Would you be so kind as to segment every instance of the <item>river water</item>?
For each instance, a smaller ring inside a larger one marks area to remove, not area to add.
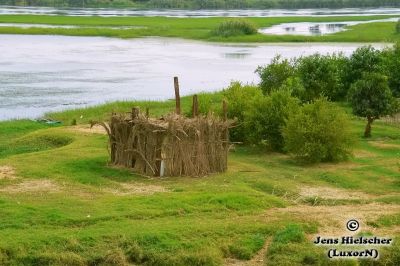
[[[88,16],[156,16],[179,17],[258,17],[271,17],[294,16],[349,16],[354,15],[358,16],[363,15],[400,15],[400,8],[355,8],[333,9],[274,9],[256,10],[252,9],[246,10],[149,10],[127,9],[95,8],[62,8],[40,7],[22,7],[0,6],[0,14],[23,14],[46,15]]]
[[[267,64],[275,55],[280,54],[285,57],[292,57],[317,53],[341,52],[349,54],[362,44],[283,44],[241,45],[215,44],[167,38],[148,38],[126,40],[98,37],[37,36],[27,35],[0,35],[0,120],[16,118],[29,118],[40,117],[46,112],[88,106],[115,100],[142,100],[167,99],[173,97],[173,76],[180,76],[181,94],[185,95],[203,91],[214,91],[226,87],[231,81],[236,80],[249,83],[258,82],[258,78],[254,71],[259,65]]]
[[[259,32],[264,34],[281,35],[291,35],[314,36],[326,35],[348,30],[348,26],[351,26],[375,22],[396,22],[400,19],[397,17],[395,18],[383,19],[379,20],[361,21],[353,21],[331,22],[306,22],[288,23],[284,23],[265,28],[260,29]]]

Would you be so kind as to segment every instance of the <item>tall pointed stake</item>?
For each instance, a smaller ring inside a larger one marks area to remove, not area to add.
[[[197,117],[199,113],[198,108],[198,97],[196,93],[193,97],[192,110],[192,115],[193,117]]]
[[[179,84],[178,77],[174,77],[174,83],[175,93],[176,109],[176,114],[180,115],[181,113],[180,97],[179,88]]]
[[[224,131],[223,130],[224,138],[224,144],[223,144],[225,152],[225,157],[227,161],[227,158],[229,150],[229,132],[228,127],[227,125]],[[228,105],[226,100],[223,100],[223,104],[222,108],[223,114],[223,120],[226,122],[228,119]],[[225,164],[223,170],[224,171],[228,170],[227,169],[227,164]]]
[[[133,120],[139,117],[140,112],[140,108],[136,106],[137,107],[133,107],[131,113],[131,119]]]
[[[227,121],[228,120],[228,116],[227,112],[228,114],[228,109],[226,100],[223,100],[223,117],[224,121]]]

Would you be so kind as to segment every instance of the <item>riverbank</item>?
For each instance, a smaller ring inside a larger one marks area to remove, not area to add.
[[[352,118],[352,127],[359,140],[354,156],[349,162],[306,166],[296,164],[287,155],[269,152],[240,145],[229,155],[228,172],[201,178],[182,178],[150,179],[108,165],[107,136],[100,129],[91,130],[87,124],[90,119],[105,120],[112,111],[127,112],[133,106],[150,107],[150,115],[156,117],[174,109],[174,101],[148,101],[116,103],[50,114],[49,117],[63,121],[63,126],[51,126],[25,120],[0,122],[0,212],[1,216],[0,264],[23,265],[117,265],[137,264],[150,265],[260,265],[300,265],[310,260],[317,265],[329,264],[325,249],[311,244],[315,236],[339,236],[349,234],[344,225],[348,219],[356,217],[363,224],[359,233],[396,238],[395,244],[387,249],[383,247],[379,262],[386,265],[395,265],[398,260],[399,210],[398,150],[400,139],[398,127],[378,122],[374,125],[374,137],[368,140],[361,138],[365,122],[356,118]],[[191,98],[185,96],[182,100],[183,113],[190,112]],[[220,94],[207,94],[207,98],[220,105]],[[74,118],[79,125],[68,126]]]
[[[25,15],[0,15],[0,23],[15,23],[61,25],[69,25],[80,26],[73,28],[38,28],[0,27],[0,34],[24,34],[47,35],[88,36],[98,36],[120,38],[135,38],[152,36],[167,37],[174,37],[214,42],[266,43],[273,42],[395,42],[400,40],[400,34],[396,33],[395,22],[375,22],[350,26],[348,30],[330,35],[319,36],[275,35],[258,34],[226,37],[215,36],[211,33],[221,22],[227,19],[223,17],[197,18],[142,17],[85,17],[63,16]],[[328,16],[326,17],[274,17],[266,18],[252,17],[246,18],[260,29],[283,23],[306,22],[328,22],[361,21],[377,20],[391,18],[396,16]],[[136,28],[123,28],[128,26]]]

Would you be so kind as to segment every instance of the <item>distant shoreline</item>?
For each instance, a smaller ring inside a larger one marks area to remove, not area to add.
[[[30,28],[10,27],[0,27],[0,34],[58,35],[73,36],[97,36],[119,38],[134,38],[155,36],[160,37],[172,37],[212,42],[241,43],[262,43],[297,42],[359,42],[363,43],[376,42],[395,42],[400,40],[400,36],[395,29],[396,22],[374,22],[348,26],[348,30],[329,35],[315,36],[287,35],[269,35],[260,33],[252,35],[241,35],[226,37],[212,35],[212,31],[227,18],[223,17],[195,18],[149,17],[103,17],[93,16],[89,17],[75,16],[29,15],[0,15],[0,23],[8,23],[62,25],[71,25],[80,27],[62,28],[44,28],[34,27]],[[272,17],[268,18],[252,17],[246,18],[259,29],[283,23],[310,22],[328,22],[361,21],[377,20],[398,17],[390,15],[386,16],[356,16],[298,17]]]

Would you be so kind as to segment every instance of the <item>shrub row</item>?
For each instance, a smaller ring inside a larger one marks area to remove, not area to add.
[[[270,150],[290,153],[299,161],[307,163],[313,163],[325,161],[339,161],[348,158],[351,154],[351,149],[354,139],[350,131],[349,120],[344,111],[324,98],[302,105],[299,99],[293,96],[291,90],[280,90],[274,91],[265,96],[258,87],[247,85],[243,86],[239,83],[234,83],[223,92],[229,103],[229,116],[238,119],[239,125],[231,131],[231,138],[236,141],[242,141],[259,146],[262,146]]]
[[[364,136],[371,137],[371,124],[381,117],[398,112],[400,104],[396,97],[400,97],[400,43],[393,47],[380,50],[367,46],[357,49],[350,57],[346,57],[342,54],[322,55],[318,54],[292,59],[285,59],[279,56],[275,57],[269,65],[260,67],[256,71],[259,75],[261,80],[259,86],[245,85],[234,83],[222,93],[228,101],[230,106],[228,116],[238,120],[238,126],[231,131],[231,140],[244,142],[265,147],[271,150],[281,152],[287,152],[293,155],[300,161],[306,162],[339,161],[344,160],[350,156],[355,139],[350,130],[350,121],[348,115],[332,101],[348,101],[352,108],[355,115],[363,117],[367,120]]]
[[[312,101],[324,96],[333,101],[343,101],[347,100],[352,104],[354,114],[366,118],[367,122],[364,137],[371,137],[371,125],[373,121],[383,116],[392,114],[398,111],[398,101],[395,97],[400,97],[400,44],[396,44],[394,47],[381,50],[368,46],[358,48],[350,57],[346,57],[342,54],[322,55],[318,54],[292,59],[283,59],[279,56],[275,57],[269,65],[260,67],[256,71],[261,78],[260,87],[266,96],[277,90],[289,90],[304,103]]]

